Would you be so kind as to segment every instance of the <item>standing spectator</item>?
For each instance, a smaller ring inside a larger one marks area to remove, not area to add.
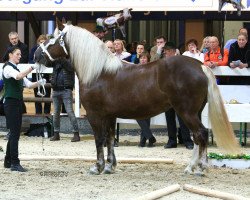
[[[141,133],[139,147],[145,147],[147,139],[149,141],[147,146],[149,147],[153,147],[156,140],[152,133],[150,129],[150,118],[142,120],[136,120],[140,127],[142,131]],[[144,64],[148,63],[150,59],[150,55],[146,52],[142,52],[139,56],[139,62],[140,64]]]
[[[210,43],[209,42],[210,36],[208,36],[204,38],[202,44],[201,49],[200,47],[200,52],[204,54],[208,52],[209,50]]]
[[[4,106],[5,113],[6,119],[6,123],[10,131],[10,135],[7,143],[6,154],[4,161],[4,167],[9,168],[13,171],[26,172],[27,170],[20,165],[20,161],[18,157],[18,145],[20,136],[20,132],[22,123],[22,114],[23,84],[29,88],[33,88],[38,86],[38,84],[45,84],[47,80],[40,80],[34,83],[29,81],[26,77],[34,68],[30,67],[24,71],[20,72],[17,65],[21,59],[21,51],[17,46],[13,46],[8,48],[3,61],[7,61],[3,67],[3,78],[5,86],[4,99],[5,97]]]
[[[228,49],[230,52],[230,46],[238,40],[236,39],[229,39],[226,43],[224,47],[224,49]],[[244,33],[242,34],[248,35],[248,30],[245,28],[241,28],[240,30],[239,28],[239,33]]]
[[[97,37],[102,41],[104,41],[104,38],[107,33],[107,30],[106,32],[102,26],[96,26],[95,31],[94,29],[93,34]]]
[[[155,41],[156,45],[151,48],[150,53],[151,58],[150,60],[151,62],[157,60],[162,57],[163,52],[163,48],[166,42],[166,38],[163,36],[157,36],[155,39]]]
[[[209,66],[207,67],[214,68],[220,66],[227,66],[228,62],[228,58],[229,52],[227,49],[221,50],[223,49],[220,49],[218,38],[214,36],[211,36],[209,40],[210,46],[210,50],[205,54],[204,61],[204,65]],[[224,76],[224,77],[217,76],[219,77],[216,77],[218,85],[219,84],[228,84],[228,77]]]
[[[242,69],[243,68],[248,68],[250,65],[250,45],[248,42],[248,37],[246,34],[242,33],[240,33],[237,38],[237,41],[231,45],[229,53],[228,65],[232,68],[234,68],[238,67]],[[231,76],[233,77],[229,77],[230,86],[231,85],[239,85],[237,84],[244,85],[249,85],[250,83],[249,77],[247,76]]]
[[[79,131],[78,126],[77,120],[74,113],[73,108],[73,95],[72,93],[74,85],[74,76],[75,76],[73,68],[71,65],[70,61],[64,58],[62,58],[52,62],[52,64],[53,70],[51,82],[53,90],[53,94],[52,94],[54,109],[53,121],[54,131],[54,136],[49,140],[51,141],[55,141],[60,140],[60,134],[59,136],[60,126],[60,117],[61,105],[64,104],[67,113],[70,119],[73,129],[73,137],[70,142],[75,142],[80,141]]]
[[[7,49],[14,46],[18,47],[21,51],[22,56],[19,63],[28,63],[28,59],[29,53],[28,46],[20,41],[19,38],[18,33],[16,32],[10,32],[8,35],[9,39],[9,43],[10,42],[7,47]],[[5,52],[3,57],[6,57],[8,52],[7,51]]]
[[[166,112],[165,112],[167,124],[168,133],[169,139],[167,143],[164,147],[165,148],[176,148],[177,146],[177,136],[176,117],[175,110],[172,108],[171,108]],[[183,142],[187,149],[193,149],[193,142],[191,138],[189,129],[186,126],[181,118],[177,115],[180,127],[178,131],[178,135],[179,143],[182,144]],[[177,55],[176,54],[176,49],[175,45],[171,42],[167,42],[164,48],[164,53],[166,58]]]
[[[114,48],[115,52],[114,55],[118,57],[118,58],[122,60],[126,58],[131,55],[131,54],[127,52],[124,46],[124,44],[122,40],[118,39],[117,38],[114,42]]]
[[[128,57],[123,60],[125,60],[132,63],[137,64],[141,61],[139,61],[140,54],[144,52],[145,51],[144,46],[144,45],[139,43],[138,45],[137,43],[136,52],[136,53],[131,55]]]
[[[34,60],[34,54],[36,50],[39,46],[41,44],[45,42],[47,38],[46,35],[40,35],[37,40],[37,44],[31,49],[29,56],[29,63],[35,64],[34,63],[33,58]],[[35,110],[36,114],[43,114],[41,113],[49,114],[50,112],[51,107],[51,103],[44,103],[44,109],[42,109],[42,103],[35,102]],[[47,83],[50,82],[50,74],[46,73],[40,75],[46,79]],[[51,93],[51,88],[46,87],[45,90],[46,94],[45,97],[50,97]],[[32,81],[37,81],[36,73],[32,73]],[[35,87],[34,92],[35,97],[39,97],[41,96],[37,95],[38,91],[37,87],[36,89]]]
[[[197,48],[198,47],[198,43],[196,39],[191,39],[186,42],[187,49],[188,47],[188,51],[185,51],[182,55],[186,56],[191,57],[200,61],[203,63],[204,61],[204,54],[200,52]]]

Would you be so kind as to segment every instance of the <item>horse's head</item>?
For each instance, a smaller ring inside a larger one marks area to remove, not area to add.
[[[68,52],[66,45],[64,41],[65,34],[67,33],[68,29],[68,25],[65,25],[57,19],[56,20],[57,24],[57,28],[55,30],[54,34],[54,38],[49,39],[39,46],[35,52],[34,57],[34,61],[39,64],[42,64],[49,67],[50,65],[50,63],[59,58],[65,57],[69,57]]]
[[[132,8],[128,9],[130,8],[126,8],[120,11],[122,14],[124,18],[124,21],[126,21],[132,18],[131,13],[130,15],[130,10],[131,12]]]

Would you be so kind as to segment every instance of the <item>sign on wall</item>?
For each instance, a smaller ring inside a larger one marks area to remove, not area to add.
[[[218,0],[0,0],[0,11],[117,11],[122,9],[126,7],[133,8],[133,11],[218,11]],[[250,4],[250,0],[242,0],[243,5],[245,6],[245,10],[249,10]],[[222,10],[235,10],[231,4],[227,4]]]

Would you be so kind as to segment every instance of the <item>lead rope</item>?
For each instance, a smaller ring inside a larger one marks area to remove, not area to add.
[[[42,84],[43,93],[42,91],[41,93],[41,86],[39,83],[38,88],[38,90],[37,95],[41,97],[42,99],[42,103],[44,99],[44,97],[46,94],[46,92],[44,84]],[[43,78],[41,74],[41,66],[40,64],[38,69],[36,69],[36,79],[37,81],[42,79]],[[45,123],[44,125],[45,119],[45,118],[43,106],[42,107],[42,119],[43,129],[45,129]],[[42,150],[45,151],[44,145],[45,131],[46,130],[43,130],[44,134],[44,136],[42,138]]]

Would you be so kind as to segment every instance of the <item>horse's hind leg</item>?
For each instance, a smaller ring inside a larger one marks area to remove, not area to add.
[[[190,174],[194,172],[195,168],[197,170],[195,174],[201,175],[203,174],[203,170],[207,168],[208,164],[207,163],[207,150],[208,136],[208,132],[202,124],[197,114],[191,115],[186,113],[181,115],[182,118],[185,123],[190,130],[192,131],[193,135],[194,143],[193,154],[190,162],[188,166],[186,167],[185,172]]]
[[[87,113],[88,120],[94,132],[95,142],[97,154],[97,160],[96,164],[92,167],[90,169],[90,173],[98,175],[98,174],[102,173],[103,170],[105,165],[104,154],[104,150],[103,148],[105,140],[105,133],[103,127],[103,120],[98,117],[99,116],[93,115],[88,115]]]
[[[106,123],[107,127],[105,128],[107,132],[106,142],[107,146],[107,162],[105,166],[104,173],[108,174],[113,173],[114,173],[117,163],[114,151],[114,147],[115,131],[116,119],[112,119],[114,120],[110,120]]]

